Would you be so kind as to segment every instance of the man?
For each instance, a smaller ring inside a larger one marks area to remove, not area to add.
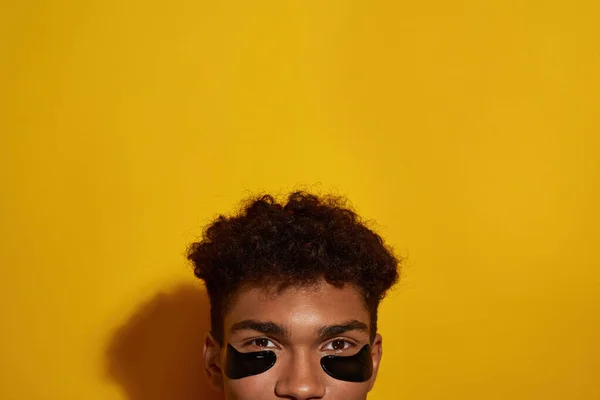
[[[398,260],[378,235],[366,227],[355,213],[346,207],[343,199],[335,197],[320,197],[302,192],[291,193],[284,205],[267,195],[250,201],[238,216],[220,216],[207,228],[201,240],[190,246],[188,257],[193,263],[196,276],[205,282],[211,305],[211,330],[206,336],[204,346],[204,362],[209,381],[214,388],[224,391],[226,400],[309,399],[364,400],[374,384],[382,356],[382,337],[377,332],[377,308],[385,294],[398,279]]]

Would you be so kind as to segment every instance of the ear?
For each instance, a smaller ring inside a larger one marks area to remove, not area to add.
[[[369,392],[373,387],[378,373],[379,367],[382,357],[383,350],[382,347],[382,337],[380,334],[376,334],[375,338],[371,346],[371,352],[373,363],[373,374],[370,379],[369,388]]]
[[[218,342],[212,336],[209,331],[205,336],[203,353],[204,357],[204,364],[207,376],[210,384],[213,389],[220,391],[224,389],[223,375],[220,359],[221,347]]]

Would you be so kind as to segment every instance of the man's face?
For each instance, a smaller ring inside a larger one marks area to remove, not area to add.
[[[264,291],[257,288],[246,290],[237,295],[230,312],[226,315],[224,323],[224,339],[222,348],[209,335],[205,343],[205,365],[212,385],[224,391],[226,400],[261,400],[284,399],[302,400],[313,399],[344,400],[364,400],[372,387],[376,377],[382,353],[381,336],[377,335],[374,342],[370,343],[369,328],[369,315],[360,293],[352,286],[347,285],[340,289],[324,282],[315,288],[290,288],[276,296],[266,296]],[[373,362],[373,375],[367,382],[352,382],[335,379],[324,371],[320,364],[321,358],[328,355],[353,356],[366,344],[370,344]],[[276,355],[275,365],[264,372],[239,379],[231,379],[223,372],[226,360],[227,344],[231,344],[239,352],[273,351]]]

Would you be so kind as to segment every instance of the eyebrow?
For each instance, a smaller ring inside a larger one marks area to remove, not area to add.
[[[334,336],[340,335],[350,331],[360,331],[369,332],[369,327],[364,323],[357,320],[350,320],[340,324],[331,325],[327,325],[320,327],[317,331],[319,337],[323,339]]]
[[[271,321],[262,321],[249,319],[240,321],[232,325],[231,330],[232,333],[247,330],[251,330],[259,332],[266,335],[271,335],[285,337],[290,337],[290,333],[288,329]],[[369,332],[369,327],[364,323],[357,320],[350,320],[340,324],[326,325],[322,326],[317,329],[318,336],[322,339],[343,334],[350,331],[360,331]]]
[[[231,327],[231,332],[234,333],[239,331],[248,330],[253,330],[261,333],[267,335],[273,335],[278,336],[289,337],[290,335],[289,331],[285,328],[271,321],[248,320],[244,320],[236,323]]]

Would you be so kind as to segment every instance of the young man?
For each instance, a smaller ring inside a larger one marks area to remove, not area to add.
[[[398,260],[378,235],[362,224],[358,216],[345,206],[343,199],[334,197],[320,197],[296,191],[282,205],[267,195],[249,202],[240,214],[230,217],[221,216],[208,227],[202,239],[190,246],[188,257],[193,263],[196,276],[205,282],[211,305],[211,330],[206,336],[204,346],[204,362],[209,381],[214,388],[224,391],[226,400],[318,399],[341,400],[364,400],[374,384],[382,356],[382,337],[377,332],[377,309],[386,292],[398,279]]]

